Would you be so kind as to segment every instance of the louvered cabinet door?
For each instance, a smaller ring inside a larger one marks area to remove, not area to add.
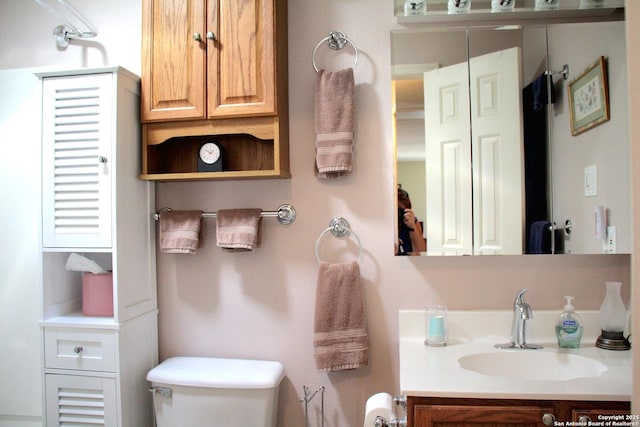
[[[93,426],[114,427],[118,426],[116,380],[112,378],[90,377],[70,375],[47,374],[45,378],[46,396],[46,414],[47,426]]]
[[[43,139],[43,247],[48,248],[109,248],[111,244],[111,176],[115,169],[114,158],[111,154],[113,126],[112,75],[108,73],[43,79]]]

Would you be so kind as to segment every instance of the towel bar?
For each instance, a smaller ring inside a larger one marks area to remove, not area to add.
[[[296,216],[296,212],[293,206],[289,204],[283,204],[275,211],[261,211],[261,217],[276,217],[279,223],[283,225],[288,225],[295,221]],[[160,219],[160,214],[164,211],[170,211],[173,209],[169,207],[162,207],[160,211],[154,214],[154,218],[156,221]],[[202,215],[203,217],[212,218],[217,218],[217,212],[204,212]]]

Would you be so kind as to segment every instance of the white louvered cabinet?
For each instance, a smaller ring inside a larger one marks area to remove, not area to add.
[[[86,425],[112,427],[153,427],[153,410],[145,374],[158,363],[156,270],[155,255],[154,184],[139,179],[141,127],[139,121],[140,89],[139,77],[120,67],[39,73],[42,83],[42,174],[42,328],[44,348],[43,363],[47,427]],[[95,316],[83,313],[83,294],[82,273],[64,268],[69,255],[75,252],[91,259],[113,273],[113,316]]]
[[[113,138],[112,117],[112,74],[98,74],[44,79],[43,88],[43,246],[52,248],[77,247],[111,248],[111,180],[113,174],[111,148]]]

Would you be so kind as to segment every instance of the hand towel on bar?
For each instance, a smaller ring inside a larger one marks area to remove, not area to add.
[[[317,177],[324,179],[334,179],[349,175],[352,171],[353,153],[354,119],[354,77],[352,68],[333,72],[320,69],[317,74],[315,97],[315,127],[316,137],[315,142],[316,150],[315,173]]]
[[[317,369],[323,371],[335,371],[353,369],[368,365],[368,339],[365,303],[359,264],[355,262],[344,264],[336,264],[321,262],[318,275],[316,292],[314,330],[314,356]]]
[[[200,243],[199,237],[201,226],[202,211],[179,211],[174,210],[161,212],[159,220],[159,243],[161,252],[166,253],[171,253],[194,254]]]
[[[216,228],[217,240],[217,246],[231,252],[247,252],[259,247],[261,242],[261,209],[229,209],[227,210],[219,210],[217,214]]]

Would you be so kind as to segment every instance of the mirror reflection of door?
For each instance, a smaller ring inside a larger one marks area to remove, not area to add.
[[[470,121],[469,113],[468,62],[464,62],[424,73],[425,133],[426,199],[427,207],[426,230],[428,255],[471,255],[473,242],[472,231],[472,195]]]
[[[520,51],[517,47],[471,58],[470,63],[461,63],[424,73],[426,163],[427,221],[428,255],[515,254],[521,254],[523,237],[522,226],[523,215],[522,148],[520,143],[522,135],[521,113],[512,107],[513,102],[520,99]]]
[[[523,209],[524,203],[523,180],[522,119],[520,110],[511,106],[521,104],[521,53],[519,47],[470,58],[470,69],[471,123],[473,171],[473,211],[474,253],[481,255],[492,254],[512,255],[523,253]]]

